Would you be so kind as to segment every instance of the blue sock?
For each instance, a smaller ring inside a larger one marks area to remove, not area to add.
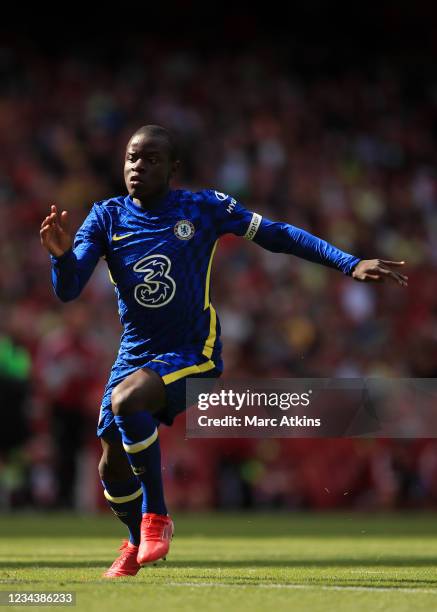
[[[136,476],[124,481],[102,481],[104,489],[104,494],[113,512],[129,529],[129,540],[132,544],[139,545],[140,541],[140,527],[142,516],[142,487]]]
[[[142,411],[125,416],[115,415],[115,421],[121,434],[123,445],[135,476],[141,481],[143,490],[142,512],[154,513],[163,515],[167,514],[163,491],[160,448],[157,426],[157,422],[149,412]]]

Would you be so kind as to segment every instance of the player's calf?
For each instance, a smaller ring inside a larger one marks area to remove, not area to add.
[[[133,475],[124,450],[120,441],[113,442],[102,440],[103,453],[99,466],[99,472],[104,490],[105,497],[112,511],[127,527],[129,531],[129,540],[132,545],[138,546],[140,542],[140,527],[142,515],[142,504],[143,492],[141,482]]]
[[[122,443],[133,472],[142,483],[143,491],[143,501],[142,512],[166,516],[167,511],[164,499],[161,466],[161,460],[158,430],[159,422],[153,417],[152,412],[161,409],[165,403],[165,387],[160,377],[153,370],[142,369],[129,376],[112,391],[112,407],[115,422],[121,435]]]

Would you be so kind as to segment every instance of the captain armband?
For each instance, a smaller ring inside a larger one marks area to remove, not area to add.
[[[262,216],[254,212],[250,222],[247,230],[244,236],[245,239],[251,240],[255,237],[256,233],[258,230],[262,220]]]

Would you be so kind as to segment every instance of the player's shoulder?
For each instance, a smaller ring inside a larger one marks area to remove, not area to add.
[[[125,196],[114,196],[94,202],[91,207],[90,214],[93,219],[97,221],[98,225],[105,227],[111,223],[111,219],[117,218],[123,210],[123,207]]]
[[[119,208],[123,204],[125,196],[114,196],[107,198],[93,203],[92,208],[97,212],[109,211],[113,208]]]
[[[224,205],[225,207],[229,206],[234,207],[237,201],[232,196],[212,188],[206,188],[194,191],[183,189],[177,191],[178,193],[177,198],[181,201],[190,202],[196,205],[216,208]]]
[[[85,217],[83,220],[80,230],[85,232],[90,231],[94,232],[97,231],[107,234],[110,230],[113,220],[115,216],[114,211],[120,208],[120,202],[124,198],[121,196],[116,196],[93,202],[85,213]]]

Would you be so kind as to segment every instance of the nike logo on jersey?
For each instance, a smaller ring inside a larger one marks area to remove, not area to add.
[[[114,234],[112,238],[113,241],[116,241],[121,240],[129,236],[133,235],[133,232],[131,232],[126,234],[120,235]]]

